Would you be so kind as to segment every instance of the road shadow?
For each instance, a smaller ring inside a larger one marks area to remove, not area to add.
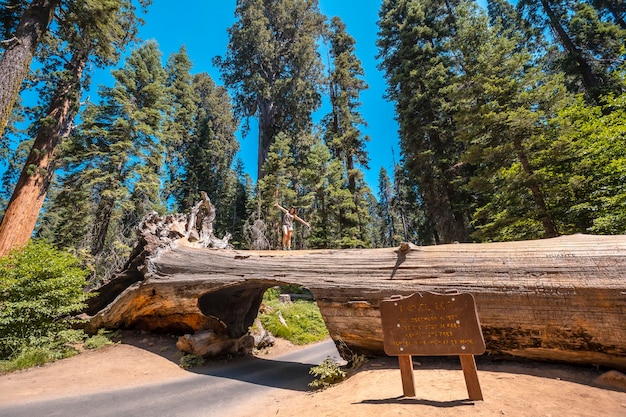
[[[289,360],[289,356],[298,352],[294,352],[282,357],[268,359],[251,356],[229,356],[207,359],[205,365],[191,368],[188,372],[200,375],[210,375],[229,379],[227,368],[234,364],[241,363],[248,367],[250,373],[233,373],[230,378],[246,381],[251,383],[301,391],[310,391],[308,384],[314,379],[309,373],[310,368],[322,362],[326,357],[301,362]],[[518,359],[504,355],[481,355],[475,357],[479,374],[484,371],[526,375],[560,380],[591,386],[598,386],[592,381],[608,369],[598,367],[552,362]],[[121,343],[127,344],[146,350],[178,364],[182,355],[175,347],[177,337],[130,330],[121,331]],[[413,356],[414,372],[438,369],[463,371],[457,356],[435,356],[427,357]],[[356,371],[384,369],[399,369],[397,357],[370,357],[366,365]],[[257,370],[262,372],[271,371],[273,381],[256,374]],[[285,381],[284,376],[291,374],[300,377],[299,381]]]
[[[196,367],[188,370],[194,374],[234,380],[267,387],[277,388],[294,391],[304,392],[313,390],[307,385],[315,379],[309,373],[311,367],[318,364],[302,363],[289,361],[285,361],[278,359],[264,359],[253,357],[242,357],[234,360],[226,364],[213,364],[209,366]]]
[[[213,358],[207,358],[204,364],[187,368],[187,372],[200,376],[207,376],[235,380],[257,385],[303,392],[313,390],[307,385],[315,379],[309,372],[312,367],[320,364],[329,356],[334,357],[338,363],[344,362],[340,357],[333,342],[329,339],[327,341],[316,343],[274,358],[261,358],[253,355],[241,356],[225,355]],[[119,342],[145,350],[162,357],[178,365],[183,354],[176,349],[176,336],[129,330],[119,331]],[[314,351],[319,348],[319,353]]]

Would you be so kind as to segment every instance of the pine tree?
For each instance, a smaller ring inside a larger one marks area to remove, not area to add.
[[[248,186],[253,182],[249,174],[245,173],[243,162],[239,157],[235,162],[232,172],[233,174],[233,187],[229,188],[231,192],[228,197],[229,204],[227,204],[228,210],[225,216],[225,230],[232,234],[232,238],[231,243],[236,247],[244,248],[244,235],[244,224],[250,214],[250,210],[248,210],[248,202],[252,196],[252,192],[248,190]]]
[[[262,168],[276,135],[282,132],[289,135],[297,141],[301,132],[307,133],[312,125],[312,112],[320,106],[321,62],[317,49],[316,39],[321,35],[324,27],[317,0],[280,0],[269,2],[262,0],[242,0],[237,3],[235,14],[237,20],[229,30],[229,43],[225,58],[216,57],[215,64],[220,67],[226,85],[233,92],[234,106],[237,116],[242,119],[257,117],[259,126],[258,179],[264,176]]]
[[[273,205],[277,201],[282,207],[300,206],[296,186],[298,179],[294,156],[291,146],[294,140],[286,134],[281,132],[276,137],[274,142],[271,146],[263,168],[265,174],[263,178],[258,181],[258,190],[256,194],[256,212],[252,215],[257,219],[263,219],[268,234],[267,239],[271,248],[280,247],[282,241],[281,228],[282,213]],[[292,247],[298,248],[303,246],[298,239],[298,234],[294,233],[294,243]]]
[[[342,212],[354,210],[354,204],[351,193],[345,186],[345,178],[344,169],[340,160],[334,158],[326,145],[318,141],[312,147],[306,158],[306,165],[299,171],[309,191],[306,196],[305,203],[311,215],[307,220],[313,225],[308,241],[313,248],[321,248],[363,247],[364,243],[358,239],[359,234],[354,230],[349,230],[345,220],[342,224]]]
[[[167,139],[166,166],[167,178],[165,185],[163,200],[167,201],[175,197],[179,210],[185,211],[190,209],[198,195],[190,195],[189,187],[185,187],[185,157],[194,140],[194,136],[196,132],[198,116],[198,103],[200,99],[194,87],[194,78],[191,73],[192,63],[184,46],[178,52],[171,55],[168,59],[166,66],[169,103],[166,119],[164,125],[164,135]],[[195,192],[199,192],[196,187]]]
[[[393,185],[389,176],[385,168],[381,167],[379,174],[379,184],[378,182],[379,192],[378,200],[379,206],[379,212],[378,216],[380,221],[378,225],[378,235],[382,247],[391,247],[397,244],[397,237],[395,216],[392,207],[392,203],[394,196],[393,189]]]
[[[37,236],[46,240],[57,247],[78,252],[86,259],[89,252],[91,240],[91,228],[94,218],[93,213],[95,209],[92,191],[88,185],[84,182],[80,171],[76,171],[60,178],[56,178],[48,197],[37,229]]]
[[[80,2],[62,3],[63,13],[58,14],[65,20],[59,22],[59,27],[56,38],[48,43],[45,55],[49,57],[45,65],[54,67],[50,72],[46,114],[37,124],[37,132],[35,141],[21,173],[0,225],[0,257],[13,247],[24,245],[30,237],[33,231],[55,169],[55,150],[61,139],[69,134],[80,100],[81,89],[87,77],[85,70],[90,62],[98,66],[110,65],[118,60],[120,48],[133,40],[138,22],[134,12],[134,5],[128,0],[112,0],[108,2],[97,2],[90,0],[85,0]],[[23,19],[32,11],[28,8]],[[0,74],[4,70],[0,62]],[[4,58],[12,55],[5,53]]]
[[[406,167],[419,188],[420,202],[433,229],[436,243],[442,243],[469,240],[469,209],[470,199],[463,189],[466,173],[459,171],[458,159],[463,149],[454,137],[454,102],[448,97],[447,88],[454,76],[452,57],[449,44],[456,32],[455,11],[458,1],[387,0],[381,5],[379,25],[378,57],[382,59],[380,66],[388,82],[387,97],[396,103],[396,113],[400,128],[400,145]]]
[[[200,190],[207,192],[212,202],[219,208],[214,225],[216,232],[231,232],[227,227],[238,187],[238,178],[231,168],[239,146],[235,133],[238,124],[234,116],[227,91],[222,87],[216,85],[208,74],[202,73],[194,76],[193,87],[195,94],[195,122],[192,134],[183,148],[181,165],[178,169],[181,180],[174,193],[179,207],[190,207],[198,199]]]
[[[360,166],[368,168],[368,157],[364,146],[369,139],[360,132],[359,127],[365,123],[358,111],[360,93],[367,88],[362,67],[355,50],[355,41],[346,31],[346,27],[339,17],[331,18],[329,41],[330,45],[330,56],[332,60],[329,81],[331,113],[324,118],[323,122],[325,142],[335,158],[342,162],[345,171],[344,176],[347,190],[352,196],[352,203],[348,205],[343,204],[338,206],[338,222],[334,227],[339,235],[342,247],[364,246],[368,240],[366,226],[371,221],[366,207],[367,203],[363,196],[365,184]]]
[[[624,30],[626,30],[626,3],[622,0],[590,0],[589,3],[593,5],[598,11],[600,15],[605,16],[609,19],[612,18],[614,22]]]
[[[555,1],[539,0],[520,0],[517,7],[524,15],[528,21],[533,23],[539,30],[549,27],[554,35],[554,40],[561,47],[562,55],[560,66],[571,78],[570,89],[575,92],[584,92],[589,100],[596,101],[598,97],[609,92],[621,92],[622,85],[614,71],[617,65],[624,60],[623,40],[625,35],[624,28],[619,26],[617,21],[602,20],[598,10],[591,5],[596,2],[561,0]],[[596,3],[602,13],[604,6]],[[620,9],[617,5],[613,10]]]
[[[473,7],[460,7],[457,22],[458,31],[454,43],[457,49],[458,78],[449,86],[458,108],[455,118],[458,129],[457,138],[465,143],[465,150],[461,163],[472,174],[467,186],[474,196],[474,225],[477,230],[473,237],[483,240],[499,240],[526,239],[557,236],[559,232],[540,173],[546,161],[540,158],[546,147],[541,140],[546,131],[543,120],[555,116],[558,104],[563,97],[564,89],[560,78],[541,71],[541,67],[528,66],[533,54],[523,48],[524,33],[514,28],[507,31],[498,26],[490,27],[486,16]]]
[[[420,201],[419,187],[412,181],[410,176],[401,164],[394,165],[393,186],[394,190],[391,205],[394,220],[396,223],[395,229],[398,233],[394,237],[396,243],[401,242],[411,242],[417,244],[429,245],[435,243],[435,233],[432,226],[428,221],[423,210],[423,206]]]
[[[88,105],[82,115],[82,121],[72,139],[72,164],[68,165],[68,169],[77,173],[76,183],[87,185],[95,208],[91,214],[93,219],[90,235],[90,253],[94,256],[110,257],[117,250],[128,251],[130,239],[134,238],[133,232],[139,221],[147,212],[154,210],[164,212],[164,204],[160,199],[161,170],[166,147],[162,135],[162,128],[166,107],[166,74],[161,63],[161,54],[155,42],[148,42],[132,52],[123,67],[112,72],[116,81],[114,87],[103,87],[100,92],[101,103]],[[65,179],[65,184],[74,176]]]

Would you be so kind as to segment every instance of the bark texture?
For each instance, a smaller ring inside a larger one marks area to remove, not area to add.
[[[0,257],[6,255],[11,249],[23,246],[27,243],[33,232],[55,171],[55,151],[62,138],[68,134],[77,111],[77,104],[80,98],[80,82],[88,60],[88,51],[76,51],[67,66],[72,78],[61,83],[57,88],[49,106],[46,117],[42,120],[36,138],[22,170],[19,178],[0,224]]]
[[[4,131],[7,124],[21,85],[29,70],[31,62],[40,40],[47,29],[53,17],[55,9],[61,0],[34,0],[27,8],[16,29],[13,38],[1,41],[7,47],[0,61],[0,72],[3,76],[0,82],[0,137]]]
[[[138,328],[153,331],[191,332],[210,330],[237,340],[244,336],[256,317],[264,290],[276,285],[295,284],[308,288],[317,301],[331,336],[339,346],[347,347],[343,354],[384,355],[382,327],[379,310],[380,301],[388,297],[427,291],[438,293],[454,290],[474,294],[488,354],[504,354],[518,357],[610,366],[623,371],[626,367],[626,236],[601,236],[576,235],[544,240],[481,244],[456,244],[422,247],[404,244],[399,248],[358,250],[259,251],[218,250],[196,247],[184,237],[173,239],[156,251],[143,249],[141,260],[134,263],[135,277],[131,285],[103,288],[100,296],[108,300],[91,309],[90,328]],[[159,240],[144,236],[143,242]]]

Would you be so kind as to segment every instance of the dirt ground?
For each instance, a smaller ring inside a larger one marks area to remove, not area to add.
[[[415,364],[416,398],[404,397],[396,358],[378,358],[369,360],[366,365],[343,382],[323,391],[311,393],[279,390],[261,400],[229,412],[230,417],[247,416],[263,417],[276,416],[350,416],[373,417],[402,416],[489,416],[542,417],[554,416],[617,417],[626,416],[626,392],[603,387],[596,380],[605,370],[544,363],[499,361],[477,357],[478,375],[485,401],[469,401],[462,372],[455,358],[416,358]],[[0,376],[0,406],[23,402],[35,398],[42,400],[113,390],[187,378],[192,374],[178,366],[180,356],[175,347],[175,338],[170,336],[125,332],[120,343],[95,351],[86,351],[74,357],[41,367]],[[298,348],[280,339],[276,346],[257,355],[268,360]]]

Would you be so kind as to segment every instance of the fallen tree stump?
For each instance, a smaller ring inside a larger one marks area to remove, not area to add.
[[[287,251],[246,251],[197,248],[184,237],[172,240],[157,250],[147,246],[135,251],[141,262],[128,262],[133,267],[119,275],[131,284],[122,289],[114,280],[100,289],[100,295],[91,303],[89,328],[135,328],[160,332],[189,333],[206,330],[238,340],[247,334],[257,315],[264,291],[276,285],[293,284],[308,288],[316,300],[331,336],[339,346],[358,354],[383,355],[383,336],[379,310],[380,301],[393,295],[408,295],[415,292],[456,290],[474,294],[488,354],[501,354],[525,358],[601,365],[626,371],[626,236],[603,236],[576,235],[544,240],[479,244],[456,244],[421,247],[406,244],[398,248],[374,249]]]

